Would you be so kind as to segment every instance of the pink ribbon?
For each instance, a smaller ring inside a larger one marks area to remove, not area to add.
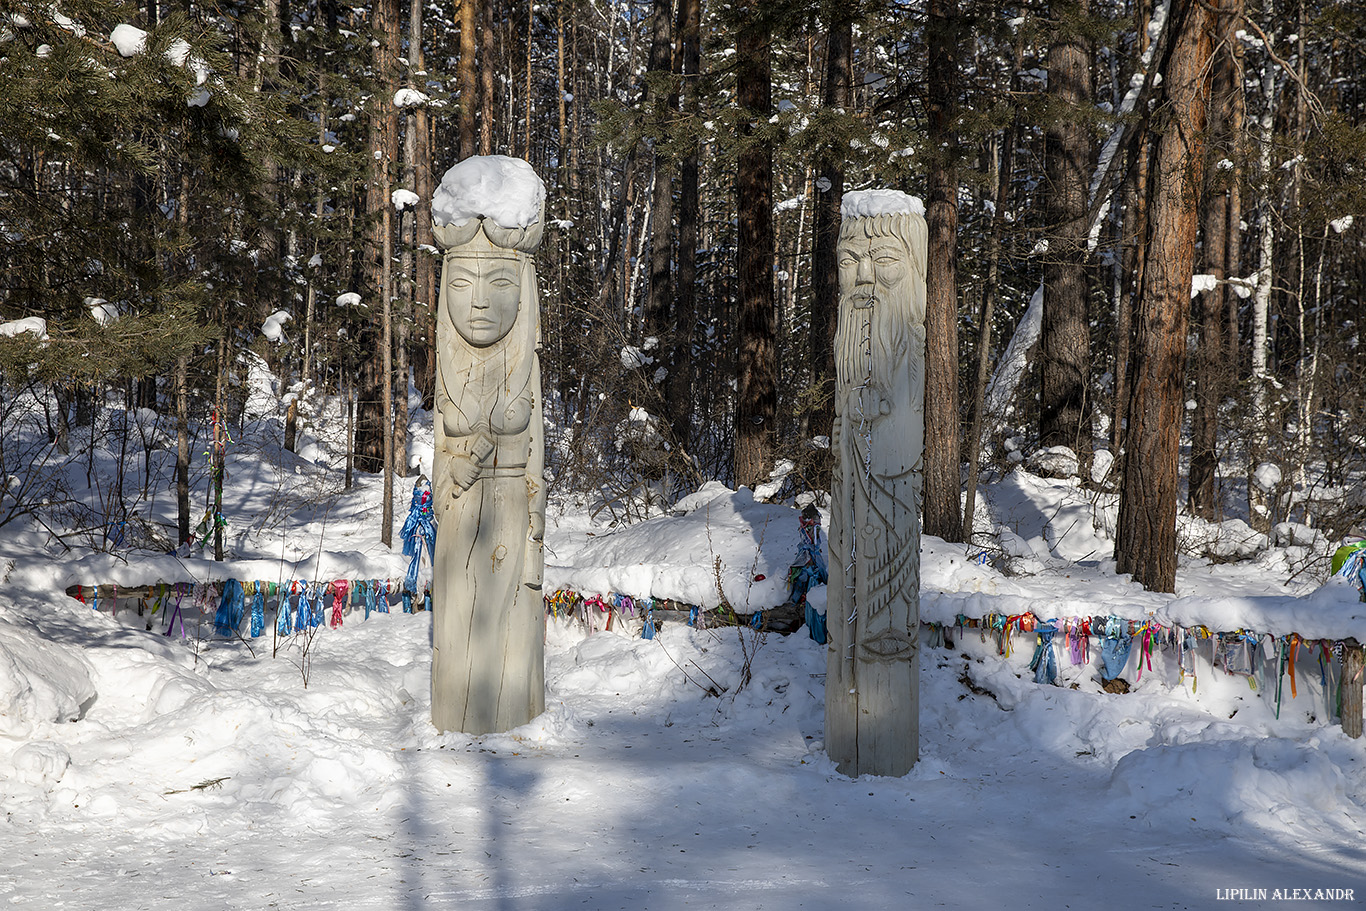
[[[349,584],[347,580],[339,579],[331,584],[334,592],[330,625],[333,629],[341,627],[343,623],[343,611]]]

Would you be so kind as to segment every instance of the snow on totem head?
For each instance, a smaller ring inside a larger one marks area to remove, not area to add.
[[[841,215],[844,219],[907,213],[924,216],[925,211],[923,202],[918,198],[897,190],[887,188],[844,192],[841,202]]]
[[[526,161],[499,155],[470,157],[459,162],[446,172],[432,200],[432,212],[436,238],[443,247],[459,246],[470,241],[481,227],[489,240],[498,246],[530,253],[538,247],[542,236],[545,189],[543,182]]]

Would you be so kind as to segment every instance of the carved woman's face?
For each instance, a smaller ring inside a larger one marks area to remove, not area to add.
[[[446,284],[446,304],[449,317],[460,336],[475,347],[486,347],[503,339],[511,330],[517,318],[520,300],[520,266],[515,259],[489,257],[471,257],[448,260],[443,278]]]
[[[910,292],[906,286],[910,275],[909,257],[905,244],[895,236],[873,237],[841,237],[838,247],[838,261],[840,294],[856,309],[871,308],[876,301],[889,302]]]

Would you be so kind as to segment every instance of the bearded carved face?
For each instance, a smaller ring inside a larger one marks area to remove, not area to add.
[[[477,256],[473,257],[452,257],[447,262],[444,276],[447,313],[458,334],[470,345],[481,348],[495,344],[507,336],[515,324],[520,304],[521,290],[521,267],[517,260],[504,257]]]
[[[894,236],[867,237],[860,234],[841,238],[837,247],[840,294],[855,309],[866,309],[881,301],[884,305],[910,294],[909,282],[911,275],[910,259],[906,245]]]

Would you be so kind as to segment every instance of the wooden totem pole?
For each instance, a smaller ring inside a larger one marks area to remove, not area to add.
[[[919,561],[924,405],[926,223],[918,200],[893,190],[845,193],[838,249],[840,299],[836,340],[836,399],[832,442],[835,452],[829,543],[829,637],[825,721],[825,749],[845,775],[903,776],[918,760],[918,707]]]
[[[437,521],[433,587],[432,719],[438,729],[477,735],[505,731],[526,723],[544,710],[544,608],[542,587],[545,498],[543,424],[539,359],[539,304],[534,258],[543,233],[544,186],[526,162],[499,156],[466,158],[447,173],[433,201],[434,235],[444,251],[437,323],[437,371],[434,474],[434,504]]]

